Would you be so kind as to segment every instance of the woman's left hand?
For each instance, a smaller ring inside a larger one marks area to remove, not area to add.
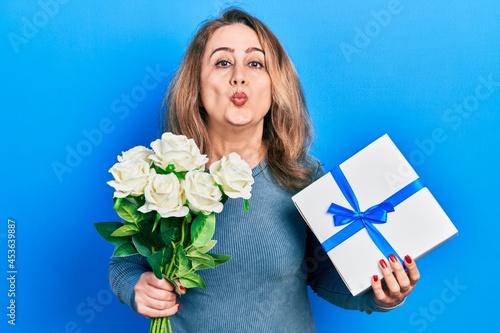
[[[404,260],[404,264],[407,269],[407,272],[395,255],[391,254],[388,260],[383,259],[379,261],[379,265],[385,284],[382,286],[382,280],[376,275],[372,277],[372,282],[371,282],[375,297],[375,301],[380,307],[391,308],[401,303],[411,292],[415,287],[420,277],[420,274],[415,262],[409,255],[405,256]]]

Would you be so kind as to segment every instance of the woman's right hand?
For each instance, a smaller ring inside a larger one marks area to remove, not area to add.
[[[134,288],[135,296],[135,301],[138,313],[149,318],[156,318],[172,316],[180,309],[180,304],[177,304],[177,299],[174,286],[170,282],[165,279],[158,279],[153,272],[144,272],[141,276]],[[182,295],[186,293],[186,289],[176,280]]]

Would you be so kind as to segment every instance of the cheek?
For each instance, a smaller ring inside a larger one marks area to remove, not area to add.
[[[201,94],[201,99],[202,105],[206,108],[207,106],[219,104],[223,96],[223,92],[222,91],[220,82],[212,78],[203,78],[201,84],[200,88]]]
[[[268,77],[267,79],[263,78],[259,86],[259,95],[261,96],[260,100],[260,104],[265,108],[269,109],[271,105],[272,101],[272,87],[270,79]]]

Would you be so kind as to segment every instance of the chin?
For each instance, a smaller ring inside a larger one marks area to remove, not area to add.
[[[252,118],[249,114],[248,116],[240,114],[230,114],[226,117],[226,121],[230,124],[234,125],[235,126],[240,126],[249,125],[253,120],[253,116]]]
[[[245,127],[251,124],[251,122],[249,121],[232,121],[227,123],[231,126],[235,128],[240,128]]]

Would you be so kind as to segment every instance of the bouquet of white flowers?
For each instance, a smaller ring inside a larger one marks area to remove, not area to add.
[[[165,278],[176,287],[175,278],[186,288],[200,287],[206,288],[204,281],[195,271],[203,269],[213,268],[228,261],[232,256],[209,253],[216,243],[212,238],[215,230],[215,214],[222,211],[224,202],[229,198],[244,198],[244,209],[248,211],[248,200],[251,196],[251,188],[254,182],[250,167],[235,152],[211,164],[209,173],[204,170],[209,158],[201,154],[193,139],[166,132],[161,138],[151,143],[152,150],[142,146],[136,146],[118,156],[118,162],[109,170],[115,179],[107,183],[115,189],[113,197],[115,210],[124,222],[105,222],[95,223],[96,229],[103,238],[116,246],[112,256],[120,257],[138,254],[147,258],[157,279]],[[172,332],[169,318],[152,318],[149,333]],[[181,290],[175,289],[179,295]]]

